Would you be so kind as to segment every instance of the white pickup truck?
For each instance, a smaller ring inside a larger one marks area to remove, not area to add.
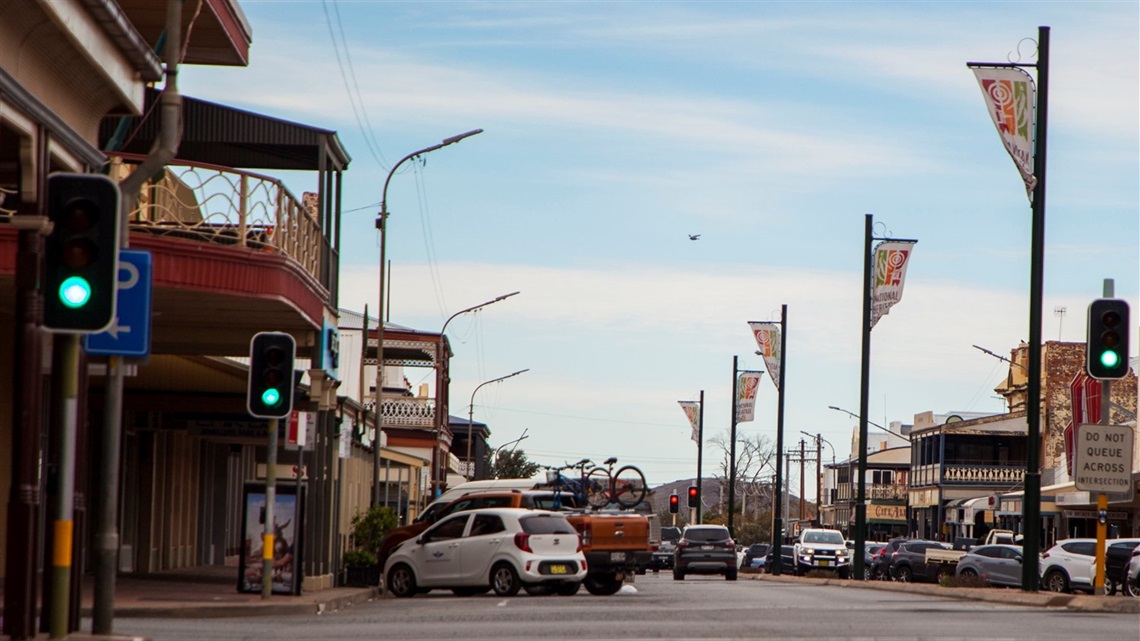
[[[1016,535],[1010,530],[996,530],[990,530],[983,542],[971,545],[964,549],[946,549],[934,547],[927,550],[925,554],[925,563],[941,566],[935,574],[953,573],[953,568],[966,553],[973,547],[980,545],[1002,544],[1019,545],[1022,539],[1021,535]]]
[[[802,575],[813,569],[835,570],[841,579],[849,578],[851,559],[843,534],[837,530],[811,528],[802,531],[794,546],[795,574]]]

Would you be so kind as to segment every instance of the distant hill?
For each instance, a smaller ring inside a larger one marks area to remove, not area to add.
[[[696,477],[674,481],[651,488],[650,502],[652,503],[654,512],[668,512],[668,497],[675,492],[681,499],[681,510],[687,509],[687,495],[689,487],[696,484]],[[711,478],[703,478],[701,483],[704,509],[720,508],[728,499],[728,484],[719,479]],[[751,513],[754,509],[764,510],[770,508],[768,484],[756,484],[754,491],[749,493],[748,501],[759,500],[759,506],[747,503],[746,508]],[[799,495],[789,494],[789,503],[792,515],[798,511]],[[738,487],[739,494],[744,484]],[[738,503],[742,497],[737,496]]]

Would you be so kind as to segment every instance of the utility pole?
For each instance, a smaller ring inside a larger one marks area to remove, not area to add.
[[[822,492],[822,480],[821,457],[821,435],[817,433],[816,438],[816,488],[817,492],[816,509],[816,519],[821,522]]]
[[[800,520],[803,520],[806,509],[805,498],[805,483],[804,474],[805,452],[805,441],[801,438],[799,443],[800,447],[799,455],[800,473],[800,507],[799,516]]]

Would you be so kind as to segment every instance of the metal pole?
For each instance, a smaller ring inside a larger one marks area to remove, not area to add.
[[[471,436],[473,433],[473,403],[476,392],[482,387],[492,383],[496,383],[529,371],[529,368],[517,371],[510,374],[486,381],[480,384],[473,390],[470,401],[469,408],[469,429],[468,427],[469,436],[467,446],[467,459],[470,473],[472,467],[471,456]]]
[[[699,395],[698,422],[698,448],[696,485],[697,489],[697,505],[695,509],[695,524],[701,524],[703,499],[702,488],[702,469],[703,447],[703,420],[704,398],[704,390],[701,390]]]
[[[774,493],[772,540],[772,545],[777,562],[773,563],[772,573],[777,576],[781,574],[780,551],[783,539],[784,520],[781,513],[784,502],[782,495],[784,482],[781,457],[785,457],[783,450],[784,436],[784,404],[785,393],[784,389],[786,353],[786,328],[787,304],[781,306],[780,339],[781,343],[780,352],[780,369],[778,385],[778,394],[776,459],[775,463],[776,471]]]
[[[68,613],[71,566],[73,554],[74,524],[73,520],[74,500],[76,432],[77,427],[79,340],[79,334],[60,334],[56,336],[57,348],[61,350],[62,360],[61,384],[62,388],[62,409],[60,417],[60,445],[57,498],[53,534],[51,609],[49,625],[50,639],[60,639],[68,636]]]
[[[388,216],[387,201],[387,193],[390,182],[397,169],[405,162],[422,155],[460,141],[471,136],[482,133],[483,129],[477,129],[447,138],[440,143],[407,154],[392,166],[387,175],[383,187],[381,205],[381,210],[375,222],[376,227],[380,233],[378,325],[377,332],[377,363],[376,388],[377,434],[373,462],[373,504],[377,504],[378,492],[379,444],[382,425],[382,407],[384,351],[386,231],[386,221]],[[433,487],[436,483],[438,463],[433,460],[433,468],[431,476]],[[438,443],[438,433],[436,437]]]
[[[1100,491],[1097,495],[1097,518],[1094,583],[1094,595],[1105,595],[1105,590],[1107,518],[1102,519],[1101,515],[1107,516],[1108,503],[1106,494]],[[1111,425],[1110,415],[1111,409],[1111,380],[1102,380],[1102,384],[1100,425]],[[1114,297],[1114,280],[1105,278],[1103,288],[1103,297],[1108,298]]]
[[[1045,234],[1047,105],[1048,101],[1049,27],[1041,26],[1039,30],[1037,73],[1037,115],[1035,135],[1034,172],[1037,181],[1033,191],[1029,327],[1027,403],[1027,455],[1023,509],[1023,539],[1022,590],[1036,592],[1038,585],[1040,538],[1040,490],[1041,486],[1040,463],[1040,415],[1042,365],[1042,313]]]
[[[268,439],[266,463],[265,514],[263,529],[262,573],[261,581],[262,585],[261,596],[262,600],[269,599],[272,592],[274,551],[276,483],[277,448],[278,440],[278,419],[268,419]]]
[[[854,554],[853,565],[854,579],[863,580],[865,576],[866,508],[866,493],[865,482],[867,462],[868,417],[869,395],[869,371],[871,328],[872,243],[873,215],[865,214],[864,266],[862,300],[862,317],[861,328],[862,338],[860,412],[855,510]]]
[[[730,457],[728,507],[728,527],[730,534],[735,538],[734,522],[735,508],[736,464],[737,416],[737,400],[738,390],[737,386],[738,356],[734,354],[733,359],[732,388],[731,425],[730,436]]]
[[[816,488],[817,492],[816,511],[816,519],[822,523],[821,513],[822,501],[822,478],[821,455],[822,437],[818,433],[816,436]]]
[[[805,486],[805,442],[801,437],[800,442],[799,462],[800,466],[800,475],[799,520],[803,520],[804,514],[806,511]]]

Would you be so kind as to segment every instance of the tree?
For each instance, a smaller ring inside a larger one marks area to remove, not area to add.
[[[741,436],[738,432],[736,452],[736,489],[735,493],[737,504],[734,509],[740,516],[738,528],[750,520],[755,522],[763,511],[767,512],[771,505],[771,485],[769,478],[775,474],[775,446],[768,437],[761,435]],[[718,468],[719,474],[713,476],[722,484],[722,495],[727,501],[730,472],[730,438],[728,432],[711,437],[709,443],[719,450],[722,456]],[[722,507],[721,511],[727,514],[727,509]],[[748,513],[753,515],[752,519],[747,518]],[[770,524],[765,524],[765,528],[770,529]]]
[[[535,476],[541,468],[539,464],[528,460],[523,450],[516,449],[511,451],[501,452],[495,457],[491,469],[491,478],[530,478]]]

